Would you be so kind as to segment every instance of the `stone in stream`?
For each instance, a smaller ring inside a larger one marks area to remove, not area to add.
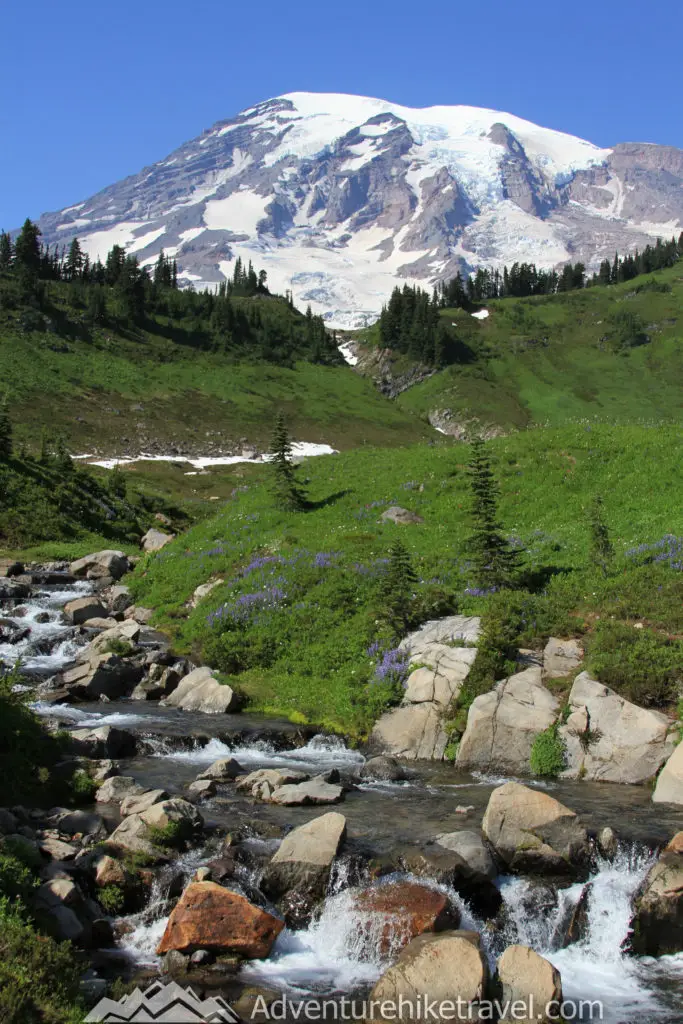
[[[131,693],[131,700],[161,700],[173,693],[179,684],[185,672],[184,662],[179,662],[172,666],[165,666],[155,662],[150,667],[146,678],[141,681]]]
[[[66,861],[73,860],[77,855],[79,848],[71,844],[65,842],[57,838],[48,836],[40,841],[39,849],[43,854],[51,859],[58,861]]]
[[[492,791],[482,822],[482,833],[508,869],[514,872],[571,875],[587,862],[590,852],[587,833],[579,823],[575,813],[547,794],[514,782],[510,782]]]
[[[427,932],[438,932],[459,927],[460,913],[444,893],[413,882],[403,881],[370,887],[354,894],[352,898],[354,907],[358,914],[358,928],[363,937],[384,954],[395,953],[415,937]]]
[[[88,701],[102,697],[113,699],[127,696],[143,674],[142,665],[104,649],[112,638],[108,638],[99,648],[94,645],[114,631],[108,629],[100,634],[92,643],[75,666],[62,673],[61,680],[68,689],[71,699]]]
[[[31,588],[29,584],[20,582],[13,579],[0,579],[0,600],[5,601],[21,601],[31,596]]]
[[[114,761],[110,759],[101,759],[97,760],[91,760],[89,767],[90,774],[94,781],[99,782],[103,782],[110,778],[120,775],[118,767]]]
[[[511,1007],[518,1002],[519,1008],[525,1007],[525,1015],[517,1013],[501,1017],[499,1024],[512,1024],[513,1020],[525,1024],[546,1024],[558,1020],[559,1008],[562,1002],[562,986],[560,972],[548,961],[526,946],[512,945],[506,949],[498,960],[495,984],[500,1005]]]
[[[209,950],[218,953],[232,953],[251,959],[267,957],[275,940],[284,927],[284,922],[249,902],[245,897],[211,882],[199,882],[188,885],[171,914],[157,951],[159,955],[175,950],[190,954],[199,949]]]
[[[126,817],[131,814],[138,814],[147,810],[155,804],[170,798],[168,792],[162,789],[156,789],[137,793],[132,792],[125,796],[120,807],[120,812],[122,817]]]
[[[677,740],[676,731],[668,717],[661,712],[637,706],[591,677],[588,672],[583,672],[575,680],[569,696],[570,714],[565,724],[559,728],[559,735],[565,743],[567,758],[567,769],[562,773],[562,777],[627,784],[641,784],[652,780],[675,748]]]
[[[105,577],[119,578],[129,571],[130,565],[125,552],[114,550],[104,550],[84,556],[70,564],[69,571],[73,576],[94,579]]]
[[[204,799],[209,799],[215,796],[217,791],[215,781],[208,779],[196,780],[189,785],[187,791],[189,798],[195,800],[200,801]]]
[[[92,864],[92,869],[94,876],[95,884],[100,888],[112,885],[122,886],[127,883],[129,879],[129,875],[121,861],[105,854],[98,857]]]
[[[93,729],[78,729],[70,731],[71,742],[76,754],[94,759],[126,757],[135,755],[137,744],[135,736],[127,731],[110,726],[101,726]]]
[[[451,931],[440,934],[426,934],[413,939],[403,950],[396,961],[381,977],[372,989],[369,1000],[377,1006],[381,1003],[394,1003],[398,1011],[393,1020],[410,1020],[414,1024],[426,1024],[434,1019],[432,1012],[424,1009],[426,1004],[449,1004],[450,1019],[458,1020],[454,1011],[460,999],[463,1004],[475,1004],[484,998],[488,975],[486,960],[481,950],[478,933],[463,931]],[[374,1019],[369,1017],[368,1024]]]
[[[328,783],[321,778],[317,777],[307,781],[291,785],[283,785],[273,791],[268,800],[272,803],[282,806],[290,806],[334,804],[344,799],[344,791],[341,786]]]
[[[101,631],[108,630],[116,626],[117,620],[110,618],[102,618],[97,617],[88,619],[85,625],[88,630],[97,630]]]
[[[436,840],[421,847],[404,847],[398,849],[397,868],[414,876],[431,879],[439,883],[451,886],[483,917],[494,917],[501,905],[501,894],[495,883],[497,872],[492,856],[479,834],[475,832],[464,831],[437,836]]]
[[[456,761],[458,768],[529,774],[531,752],[536,736],[556,722],[560,707],[558,699],[542,685],[542,669],[537,666],[531,666],[496,685],[494,689],[475,698],[469,709],[466,728],[459,745]]]
[[[0,619],[0,644],[8,644],[13,645],[18,644],[27,639],[31,634],[31,627],[23,627],[18,625],[10,619]]]
[[[133,795],[137,796],[143,793],[143,788],[131,777],[117,775],[110,777],[102,784],[98,790],[95,798],[98,803],[115,803],[120,805],[124,799]]]
[[[23,574],[24,570],[24,567],[22,563],[10,558],[2,558],[0,561],[0,578],[7,578]]]
[[[653,793],[652,800],[657,803],[666,803],[683,805],[683,743],[679,743],[667,761],[658,777],[656,785]]]
[[[69,621],[74,625],[80,625],[94,619],[105,619],[107,615],[107,610],[97,597],[93,596],[89,596],[75,599],[66,603],[63,609],[64,614]]]
[[[379,755],[370,758],[365,762],[360,771],[360,776],[363,780],[378,781],[404,781],[409,775],[396,758],[386,755]]]
[[[683,952],[683,832],[678,832],[664,850],[646,877],[635,900],[630,944],[632,951],[640,955],[655,956]]]
[[[337,812],[328,812],[291,831],[284,839],[264,871],[262,885],[267,895],[277,897],[292,889],[305,889],[320,896],[323,896],[333,862],[346,837],[346,818]]]
[[[190,711],[198,711],[206,713],[225,713],[237,710],[239,706],[239,700],[230,686],[221,684],[215,677],[214,671],[207,666],[202,666],[195,669],[183,678],[175,690],[162,702],[164,705]]]
[[[257,769],[236,781],[236,790],[247,792],[257,799],[267,799],[279,788],[286,785],[301,783],[309,778],[307,774],[298,770],[276,769]]]
[[[240,764],[233,758],[223,758],[215,761],[198,775],[196,781],[205,780],[212,780],[218,782],[226,782],[234,780],[239,776],[244,774],[244,770]]]

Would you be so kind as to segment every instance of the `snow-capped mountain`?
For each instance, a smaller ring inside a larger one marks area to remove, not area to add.
[[[267,271],[270,288],[282,292],[290,288],[299,307],[309,304],[333,326],[355,326],[375,316],[395,284],[406,280],[428,286],[461,270],[528,260],[545,267],[582,259],[593,268],[604,258],[680,232],[683,226],[683,150],[649,144],[618,144],[610,150],[501,112],[464,106],[445,106],[415,109],[372,98],[333,94],[293,93],[266,101],[218,124],[161,161],[75,205],[39,220],[46,242],[63,244],[76,235],[91,257],[104,256],[114,243],[123,244],[144,263],[153,263],[161,249],[177,258],[181,283],[210,287],[231,274],[237,256]]]

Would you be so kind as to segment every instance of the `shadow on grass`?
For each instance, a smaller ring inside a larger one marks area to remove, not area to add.
[[[352,489],[345,489],[334,493],[324,498],[317,501],[312,501],[308,500],[306,504],[306,511],[315,511],[332,505],[352,492]]]
[[[570,574],[575,571],[572,567],[545,566],[541,566],[525,570],[521,573],[516,585],[518,588],[526,590],[532,593],[542,592],[554,576]]]

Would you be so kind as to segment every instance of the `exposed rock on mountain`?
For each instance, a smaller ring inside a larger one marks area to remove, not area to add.
[[[272,288],[292,291],[295,301],[325,315],[332,326],[358,326],[375,316],[394,285],[403,279],[428,285],[478,265],[495,267],[518,260],[549,266],[580,258],[593,267],[602,259],[681,231],[683,215],[683,151],[664,146],[626,142],[609,150],[500,112],[463,106],[415,109],[372,98],[328,94],[294,93],[268,100],[218,123],[162,160],[74,206],[40,218],[46,242],[64,244],[77,235],[91,257],[103,256],[114,243],[125,245],[145,263],[154,263],[161,249],[178,260],[181,284],[213,285],[231,275],[237,256],[267,270]]]

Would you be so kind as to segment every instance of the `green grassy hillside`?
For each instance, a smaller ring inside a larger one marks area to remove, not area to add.
[[[299,514],[275,510],[266,487],[267,467],[255,468],[237,493],[208,518],[137,568],[134,583],[138,601],[157,610],[156,621],[174,634],[177,645],[221,668],[253,707],[322,721],[351,733],[363,733],[381,708],[395,697],[396,674],[387,662],[388,678],[376,676],[394,643],[381,623],[381,582],[390,545],[398,536],[407,544],[420,579],[410,612],[413,622],[450,611],[481,612],[497,598],[469,595],[467,447],[444,439],[434,444],[389,450],[371,449],[308,462],[305,467],[313,509]],[[586,425],[525,431],[490,442],[502,488],[501,513],[507,534],[525,551],[519,589],[509,600],[518,602],[516,631],[525,643],[538,642],[549,633],[580,633],[594,624],[596,614],[629,623],[639,619],[655,632],[683,632],[683,581],[680,542],[662,538],[683,534],[683,428],[613,427]],[[589,536],[585,510],[596,492],[605,495],[607,517],[617,555],[613,573],[606,577],[589,565]],[[404,527],[378,521],[383,510],[397,503],[422,515],[425,523]],[[224,581],[194,612],[185,605],[196,586],[213,578]]]
[[[508,429],[546,423],[557,425],[572,419],[595,418],[613,423],[666,419],[679,420],[683,412],[683,263],[671,268],[618,285],[523,299],[509,298],[487,302],[489,317],[479,321],[462,309],[446,309],[441,314],[459,339],[471,352],[471,362],[451,366],[399,395],[398,407],[426,418],[431,411],[449,409],[455,421],[473,418]],[[377,328],[372,328],[363,335],[372,346],[377,341]],[[400,357],[399,367],[404,370],[405,357]]]

